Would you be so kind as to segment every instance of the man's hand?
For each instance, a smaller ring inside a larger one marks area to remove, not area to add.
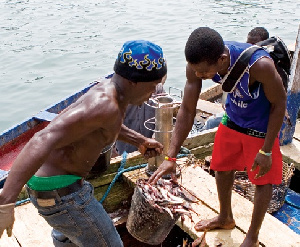
[[[8,237],[11,237],[12,233],[12,230],[14,222],[14,211],[15,203],[9,203],[11,204],[0,205],[0,239],[2,235],[5,229],[6,229]]]
[[[271,156],[267,156],[260,153],[257,153],[256,158],[255,156],[254,162],[252,166],[251,171],[255,171],[259,166],[259,170],[258,172],[255,176],[254,178],[257,179],[263,176],[270,171],[272,163],[272,159]]]
[[[175,183],[177,179],[176,176],[176,162],[172,161],[169,161],[165,160],[152,175],[149,179],[148,182],[152,184],[156,184],[156,183],[162,176],[167,174],[171,174],[171,178]]]
[[[150,138],[146,138],[146,140],[139,146],[139,150],[142,155],[144,155],[144,157],[148,159],[149,158],[154,157],[161,154],[163,150],[163,145],[159,142],[154,139]]]

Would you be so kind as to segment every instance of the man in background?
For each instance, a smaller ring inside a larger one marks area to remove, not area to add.
[[[246,42],[252,44],[256,44],[257,42],[265,40],[269,38],[269,32],[263,27],[255,27],[248,33],[247,40]]]

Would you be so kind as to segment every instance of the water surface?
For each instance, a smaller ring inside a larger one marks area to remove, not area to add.
[[[140,1],[132,0],[99,1],[89,0],[73,1],[51,0],[18,0],[0,0],[0,14],[1,18],[0,27],[0,55],[1,59],[0,70],[0,132],[19,123],[50,105],[72,94],[96,79],[112,72],[113,65],[118,52],[125,41],[135,39],[148,39],[162,46],[168,62],[168,79],[165,87],[173,86],[183,89],[185,81],[185,68],[184,47],[189,34],[196,28],[200,26],[208,26],[219,31],[225,40],[245,41],[247,34],[253,27],[263,26],[269,30],[270,34],[282,37],[287,44],[295,42],[300,20],[300,2],[293,0],[280,1],[276,0],[252,0],[228,1],[180,0],[175,1],[165,0]],[[212,81],[205,81],[203,89],[212,85]]]

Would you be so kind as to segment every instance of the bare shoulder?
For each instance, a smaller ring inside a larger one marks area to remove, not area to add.
[[[111,84],[106,84],[102,85],[99,85],[92,89],[87,93],[85,98],[83,98],[82,102],[83,106],[85,109],[85,114],[89,114],[88,118],[93,118],[101,120],[101,122],[105,119],[109,118],[113,120],[116,117],[120,114],[120,109],[118,103],[116,99],[116,94],[115,87]]]
[[[252,79],[260,82],[264,84],[269,82],[276,81],[280,83],[281,83],[281,79],[277,71],[274,63],[272,59],[267,57],[262,57],[252,65],[249,72]]]
[[[250,69],[250,80],[251,82],[256,81],[258,81],[262,83],[264,91],[266,95],[266,96],[271,103],[278,101],[284,101],[286,97],[286,95],[282,80],[279,74],[278,73],[274,63],[272,59],[265,57],[264,57],[260,59],[255,63],[253,65]]]
[[[270,77],[275,75],[273,74],[277,72],[275,66],[275,65],[272,59],[267,57],[262,57],[252,65],[249,72],[251,77],[255,77],[255,79],[259,81],[257,77],[266,76]]]
[[[99,84],[90,89],[87,93],[82,96],[74,103],[64,110],[57,119],[56,124],[59,122],[65,125],[79,125],[87,127],[96,128],[100,128],[106,125],[108,119],[113,120],[120,115],[120,111],[116,100],[114,87],[109,84],[105,83],[104,85]]]

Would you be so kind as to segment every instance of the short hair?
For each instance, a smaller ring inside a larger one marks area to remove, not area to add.
[[[187,62],[193,64],[197,64],[205,61],[209,64],[215,64],[218,60],[221,55],[224,51],[225,47],[224,42],[220,34],[216,31],[208,27],[199,27],[192,32],[188,39],[186,43],[185,50],[185,55]]]
[[[262,41],[269,38],[269,32],[263,27],[256,27],[252,29],[248,34],[248,36],[252,37],[257,36],[259,36],[261,40],[259,41]]]

